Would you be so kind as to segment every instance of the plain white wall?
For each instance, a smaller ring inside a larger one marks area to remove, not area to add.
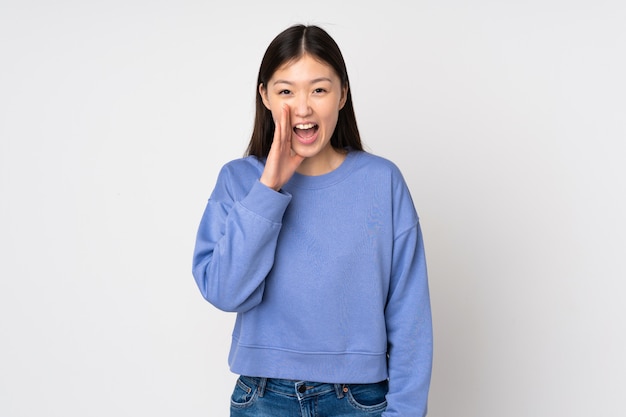
[[[359,1],[230,1],[0,1],[0,415],[4,417],[39,416],[226,416],[233,379],[225,363],[234,316],[216,310],[202,299],[191,276],[190,263],[197,224],[221,164],[243,155],[252,123],[256,71],[268,42],[291,23],[318,23],[336,38],[347,60],[358,120],[367,149],[396,161],[404,173],[421,217],[427,246],[435,328],[435,358],[429,417],[624,416],[626,331],[625,282],[626,140],[626,8],[621,0],[437,1],[371,3]]]

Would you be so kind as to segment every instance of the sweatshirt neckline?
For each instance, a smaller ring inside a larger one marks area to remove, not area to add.
[[[360,152],[351,150],[346,155],[346,157],[342,163],[334,170],[325,174],[314,176],[300,174],[296,172],[292,177],[287,184],[294,187],[303,188],[316,189],[328,187],[337,183],[343,180],[351,173]]]

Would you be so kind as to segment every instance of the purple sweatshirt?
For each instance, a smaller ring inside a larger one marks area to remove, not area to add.
[[[425,255],[418,217],[406,184],[398,168],[388,160],[363,151],[351,151],[337,169],[322,176],[305,176],[296,173],[279,193],[258,182],[265,163],[252,156],[232,161],[222,168],[200,223],[193,259],[193,275],[203,296],[218,309],[237,313],[229,359],[231,372],[251,376],[334,383],[373,383],[389,378],[386,417],[425,416],[432,368],[432,325]]]

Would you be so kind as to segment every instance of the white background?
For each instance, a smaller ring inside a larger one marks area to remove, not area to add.
[[[204,302],[191,276],[191,258],[197,225],[221,164],[242,155],[251,132],[256,75],[263,51],[274,36],[293,23],[312,23],[325,27],[338,42],[347,61],[359,125],[367,149],[395,161],[404,173],[421,217],[427,247],[435,329],[435,355],[429,417],[624,416],[626,329],[625,277],[626,6],[619,0],[444,1],[257,1],[14,1],[0,0],[0,415],[4,417],[41,416],[226,416],[234,377],[225,365],[233,317]]]

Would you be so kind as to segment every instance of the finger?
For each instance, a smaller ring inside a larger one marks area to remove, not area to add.
[[[281,121],[282,119],[282,115],[279,120],[274,119],[275,128],[274,133],[273,139],[273,143],[279,144],[280,142],[282,125]]]
[[[290,107],[285,103],[282,107],[281,122],[282,127],[281,133],[283,141],[290,146],[291,142],[291,135],[290,112]]]

